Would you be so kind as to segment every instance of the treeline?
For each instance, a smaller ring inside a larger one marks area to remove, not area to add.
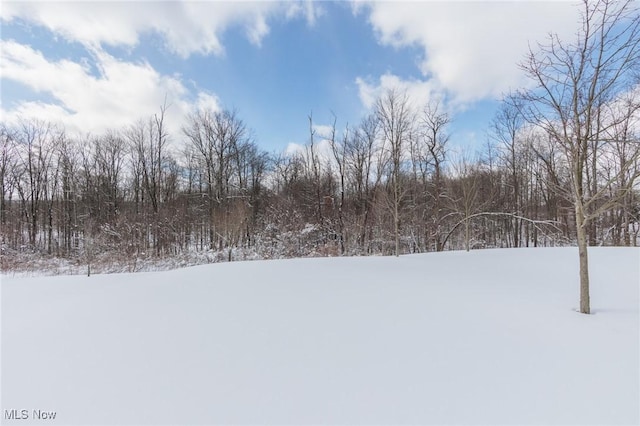
[[[374,111],[358,124],[338,129],[335,123],[321,134],[309,116],[309,140],[299,151],[273,155],[262,150],[235,111],[199,111],[188,117],[180,135],[167,133],[165,107],[148,119],[97,136],[73,137],[54,124],[33,120],[1,125],[0,182],[2,189],[0,212],[3,270],[20,269],[20,258],[30,255],[67,259],[85,265],[113,262],[135,267],[137,259],[186,257],[199,253],[209,253],[208,261],[260,258],[337,255],[395,254],[458,249],[563,245],[575,243],[575,217],[570,196],[571,175],[565,154],[550,137],[526,122],[518,106],[506,101],[493,122],[487,145],[472,157],[455,151],[449,147],[449,117],[437,103],[416,109],[404,93],[391,90],[378,99]],[[587,188],[607,203],[606,193],[616,194],[614,203],[589,224],[588,237],[590,245],[637,245],[640,228],[640,199],[636,181],[639,143],[630,118],[612,129],[610,143],[602,143],[584,178]],[[627,172],[619,173],[632,157],[636,159]]]

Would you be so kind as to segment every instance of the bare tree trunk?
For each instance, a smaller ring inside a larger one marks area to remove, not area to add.
[[[465,248],[468,253],[470,250],[470,221],[468,217],[467,217],[465,221]]]
[[[400,195],[398,194],[399,184],[395,183],[394,188],[395,193],[394,200],[394,222],[395,244],[395,256],[398,257],[400,252],[400,239],[399,237],[400,233],[399,228],[400,223],[399,210]]]
[[[631,246],[630,235],[630,226],[629,201],[630,195],[624,196],[623,205],[623,230],[622,228],[624,239],[624,246],[628,247]]]
[[[586,314],[590,314],[590,299],[589,284],[588,261],[588,249],[586,229],[587,224],[581,207],[578,202],[576,205],[576,217],[577,241],[579,256],[580,296],[580,312]]]

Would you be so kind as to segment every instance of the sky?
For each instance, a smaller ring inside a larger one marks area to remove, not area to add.
[[[5,123],[32,117],[62,124],[69,134],[99,134],[107,129],[122,128],[159,112],[166,99],[168,124],[173,145],[185,140],[180,130],[188,115],[200,109],[234,109],[250,130],[255,142],[266,151],[281,152],[309,141],[309,114],[319,128],[332,123],[334,113],[339,127],[354,126],[371,110],[376,98],[389,88],[405,90],[416,107],[438,98],[452,118],[451,144],[479,149],[486,141],[488,128],[503,93],[529,84],[517,66],[529,49],[553,31],[565,39],[576,33],[579,9],[574,2],[546,1],[501,2],[477,1],[470,2],[284,1],[200,1],[40,2],[3,0],[0,6],[0,115]]]

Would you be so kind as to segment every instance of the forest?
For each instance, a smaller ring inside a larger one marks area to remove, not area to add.
[[[179,258],[187,262],[345,255],[385,255],[459,249],[575,245],[575,221],[570,194],[570,174],[563,151],[544,133],[528,125],[516,107],[506,102],[492,123],[492,132],[483,150],[472,155],[448,150],[450,117],[436,103],[415,111],[405,94],[391,90],[377,101],[376,110],[357,125],[319,135],[309,116],[309,141],[301,151],[271,154],[260,149],[236,111],[199,111],[189,118],[180,136],[166,132],[165,109],[126,128],[83,139],[70,137],[57,125],[28,119],[15,126],[1,126],[0,180],[3,193],[1,210],[3,270],[26,269],[34,257],[60,258],[84,265],[95,263],[102,269],[135,270],[138,259]],[[602,194],[594,208],[610,205],[587,229],[589,245],[637,245],[640,228],[640,195],[633,179],[637,175],[638,135],[631,132],[633,114],[628,121],[612,127],[611,141],[595,148],[586,170],[586,187],[590,194]],[[625,167],[632,157],[634,168]]]

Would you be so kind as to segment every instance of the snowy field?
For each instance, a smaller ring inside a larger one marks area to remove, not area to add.
[[[592,316],[575,313],[578,303],[577,249],[521,249],[439,253],[399,257],[331,258],[213,264],[166,272],[66,277],[2,278],[1,400],[3,424],[182,424],[640,424],[639,315],[640,248],[591,248]],[[42,413],[56,414],[53,420],[33,419]]]

